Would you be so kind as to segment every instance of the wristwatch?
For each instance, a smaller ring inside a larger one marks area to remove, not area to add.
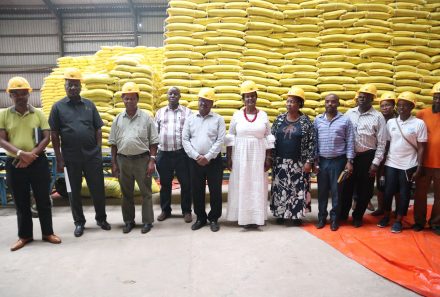
[[[352,164],[354,163],[354,160],[352,159],[347,159],[348,162]]]
[[[151,154],[150,159],[154,159],[152,160],[156,161],[156,155],[152,155]]]

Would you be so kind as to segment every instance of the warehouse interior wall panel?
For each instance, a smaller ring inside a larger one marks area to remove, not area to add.
[[[54,15],[43,0],[0,0],[0,93],[1,105],[10,105],[10,100],[5,91],[7,82],[11,77],[19,75],[28,78],[35,91],[31,95],[31,99],[35,103],[39,102],[39,90],[43,82],[43,78],[49,74],[56,65],[61,53],[65,56],[77,56],[92,55],[100,50],[102,46],[119,46],[132,47],[136,45],[159,47],[163,46],[163,29],[168,0],[132,0],[137,16],[138,25],[135,32],[134,16],[129,1],[125,0],[51,0],[52,5],[57,8],[58,16]],[[59,24],[57,17],[61,18],[61,26],[62,39],[60,39]]]
[[[59,45],[57,36],[42,36],[34,37],[30,36],[25,38],[19,37],[2,37],[0,41],[0,53],[32,53],[36,52],[41,53],[50,53],[59,51]]]
[[[57,34],[57,26],[56,19],[44,19],[22,20],[2,20],[0,17],[0,35],[2,36],[7,35],[5,36],[22,35],[27,35],[31,36],[37,34]]]
[[[141,34],[138,39],[139,43],[139,45],[150,47],[162,47],[164,39],[163,34]]]
[[[98,41],[83,43],[66,43],[65,46],[65,51],[66,55],[79,55],[82,53],[86,53],[83,55],[87,55],[92,54],[99,50],[100,50],[101,46],[127,46],[131,47],[134,46],[134,41],[112,41],[104,40],[102,41]]]
[[[32,54],[27,55],[5,54],[0,55],[0,62],[1,68],[30,68],[37,69],[41,67],[46,67],[55,65],[56,59],[60,56],[55,52],[51,54],[38,55]]]
[[[64,19],[63,24],[63,28],[64,34],[81,33],[104,33],[111,32],[116,34],[118,32],[133,31],[133,21],[131,17],[117,17],[96,18],[91,17],[86,19]]]

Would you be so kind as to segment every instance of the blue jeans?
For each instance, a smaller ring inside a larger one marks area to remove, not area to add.
[[[319,165],[320,169],[317,177],[318,185],[318,219],[322,220],[327,218],[328,213],[327,209],[329,192],[331,193],[332,201],[332,208],[330,212],[330,219],[334,221],[339,219],[340,209],[340,199],[341,193],[339,185],[337,181],[340,174],[344,169],[347,161],[345,155],[331,159],[327,159],[322,157],[319,158]]]
[[[390,210],[391,212],[392,200],[395,193],[400,192],[400,203],[396,207],[396,211],[397,215],[402,216],[406,216],[408,210],[410,199],[410,192],[411,182],[407,180],[410,179],[415,171],[417,167],[414,167],[407,170],[402,170],[387,166],[385,166],[385,181],[384,204],[384,210],[389,212]]]

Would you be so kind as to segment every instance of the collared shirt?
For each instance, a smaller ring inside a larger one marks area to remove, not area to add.
[[[440,112],[434,113],[432,107],[421,110],[417,114],[417,118],[423,120],[427,128],[428,141],[425,148],[423,160],[423,166],[430,168],[440,168],[440,135],[439,131],[440,123]]]
[[[223,117],[213,112],[208,113],[204,118],[198,113],[188,118],[185,122],[183,132],[183,147],[190,158],[195,159],[200,155],[204,155],[208,161],[217,157],[221,150],[224,140],[226,132],[226,126]]]
[[[407,120],[403,121],[400,118],[392,119],[387,122],[387,141],[390,141],[390,146],[385,165],[391,167],[404,170],[414,167],[418,165],[417,152],[417,142],[427,142],[428,137],[425,123],[421,120],[411,115]],[[408,143],[405,139],[406,138],[411,143]],[[405,137],[403,139],[402,132]],[[401,132],[399,129],[400,126]]]
[[[374,159],[372,163],[378,166],[383,158],[385,152],[386,140],[386,122],[382,114],[372,107],[367,111],[363,113],[360,113],[358,107],[354,107],[347,111],[345,115],[349,118],[353,125],[355,138],[355,153],[361,153],[370,150],[376,150]]]
[[[97,144],[96,131],[103,126],[103,122],[94,103],[88,99],[82,98],[78,101],[74,101],[66,97],[57,102],[53,105],[49,119],[49,123],[51,130],[59,133],[61,138],[61,147],[64,160],[71,161],[85,160],[93,158],[102,158],[101,153],[101,149]]]
[[[138,155],[149,151],[151,145],[158,143],[158,134],[153,120],[149,115],[138,108],[134,116],[131,119],[125,111],[117,115],[112,124],[112,125],[108,143],[116,146],[120,154],[131,156]]]
[[[354,148],[354,135],[353,126],[349,118],[338,112],[336,116],[332,120],[328,120],[325,113],[316,117],[314,124],[317,135],[318,142],[317,149],[317,156],[321,156],[327,158],[332,158],[343,155],[346,155],[348,159],[352,159],[355,157]]]
[[[5,130],[7,134],[8,142],[17,148],[26,151],[30,151],[37,145],[35,135],[35,128],[39,128],[42,130],[50,130],[47,120],[42,111],[39,110],[28,104],[28,111],[22,114],[16,111],[15,106],[10,107],[0,112],[0,130]],[[17,157],[14,155],[7,151],[6,154],[12,157]]]
[[[179,104],[178,107],[174,110],[166,106],[160,109],[156,113],[155,121],[157,129],[159,136],[159,149],[163,151],[174,151],[182,149],[182,133],[185,120],[192,114],[192,111],[188,108]]]

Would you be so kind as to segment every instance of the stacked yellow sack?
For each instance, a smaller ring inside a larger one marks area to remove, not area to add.
[[[284,44],[283,39],[290,36],[286,34],[287,29],[283,24],[284,14],[282,8],[269,1],[253,0],[249,0],[249,6],[247,9],[248,20],[246,24],[246,36],[244,37],[246,49],[241,60],[243,64],[242,76],[242,80],[252,80],[257,84],[259,89],[258,94],[257,107],[265,111],[272,122],[279,113],[278,109],[280,106],[284,107],[281,96],[285,91],[282,84],[282,67],[292,62],[284,59],[284,55],[282,51]]]
[[[66,93],[64,87],[64,83],[63,70],[59,68],[54,68],[53,72],[48,76],[44,78],[43,84],[41,88],[41,96],[42,110],[48,119],[53,104],[57,101],[66,96]]]
[[[121,191],[119,182],[117,178],[111,177],[105,177],[104,182],[105,193],[105,197],[122,198],[122,193]],[[85,179],[82,180],[81,192],[81,196],[86,197],[91,197],[90,191]],[[152,179],[152,193],[157,193],[161,190],[160,189],[155,179]],[[134,191],[134,195],[136,196],[140,196],[141,194],[139,187],[136,182],[135,184]]]
[[[200,35],[206,30],[206,25],[204,21],[208,16],[206,10],[202,10],[199,6],[198,2],[204,3],[208,1],[190,1],[170,0],[167,11],[169,16],[166,20],[165,33],[165,46],[163,74],[163,81],[162,95],[159,100],[158,108],[165,106],[167,103],[166,91],[173,86],[179,87],[181,91],[181,97],[180,104],[185,105],[190,101],[196,97],[196,93],[202,85],[201,77],[204,57],[203,53],[195,49],[195,47],[201,47],[205,45],[204,35]]]
[[[406,3],[398,1],[389,5],[394,8],[394,17],[389,20],[392,22],[392,39],[390,48],[396,52],[394,81],[395,91],[399,93],[406,91],[411,91],[417,94],[418,100],[415,111],[425,107],[425,103],[431,105],[432,99],[430,92],[434,83],[438,82],[440,71],[436,70],[440,67],[438,55],[440,54],[440,33],[439,20],[436,20],[440,6],[434,3],[430,4],[418,3]]]
[[[113,92],[111,89],[115,79],[106,74],[91,73],[89,74],[85,74],[83,78],[81,96],[82,96],[93,101],[97,108],[104,123],[104,125],[102,128],[102,139],[103,147],[109,147],[108,139],[112,122],[114,117],[114,116],[108,112],[113,108]]]

